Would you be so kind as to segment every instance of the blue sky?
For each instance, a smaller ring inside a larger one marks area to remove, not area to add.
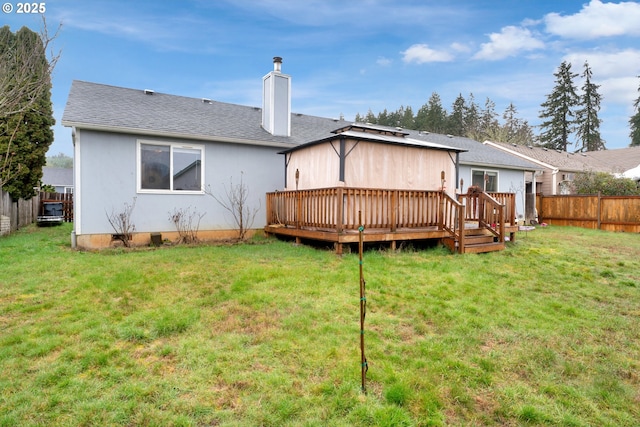
[[[45,0],[47,25],[50,31],[63,24],[53,47],[62,54],[53,76],[52,98],[56,121],[55,140],[48,154],[72,154],[71,130],[59,125],[70,87],[74,79],[253,106],[261,106],[261,77],[273,69],[272,57],[283,56],[282,72],[292,76],[292,112],[353,120],[356,115],[411,106],[415,113],[437,91],[447,111],[459,93],[467,99],[471,92],[482,107],[487,97],[494,101],[499,114],[513,101],[521,118],[536,126],[541,104],[554,87],[554,73],[563,60],[570,61],[574,72],[582,73],[585,60],[589,63],[603,99],[601,133],[609,149],[629,146],[628,118],[633,114],[633,102],[638,96],[640,68],[640,2],[517,0],[454,0],[450,1],[412,0],[214,0],[149,1],[121,0],[99,1]],[[17,2],[10,1],[15,10],[0,15],[14,32],[25,25],[37,31],[43,25],[38,15],[16,14]]]

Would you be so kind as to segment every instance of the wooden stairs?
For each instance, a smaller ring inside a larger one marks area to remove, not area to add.
[[[505,241],[500,242],[496,236],[489,230],[482,228],[471,228],[469,229],[465,229],[464,248],[462,252],[459,249],[459,242],[457,238],[451,237],[447,237],[443,239],[443,244],[449,248],[453,253],[482,253],[505,250]]]

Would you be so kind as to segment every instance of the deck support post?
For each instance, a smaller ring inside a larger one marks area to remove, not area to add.
[[[390,223],[391,232],[396,232],[397,228],[398,205],[398,190],[394,190],[391,194],[391,225]]]
[[[297,229],[301,229],[301,220],[302,200],[302,196],[300,191],[296,190],[297,201],[296,218],[296,227]]]
[[[344,228],[344,189],[341,187],[337,187],[337,195],[336,218],[336,230],[338,234],[342,233]]]

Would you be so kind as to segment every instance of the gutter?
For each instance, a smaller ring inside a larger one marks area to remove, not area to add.
[[[126,134],[140,135],[145,136],[155,136],[179,139],[185,139],[212,142],[220,142],[237,144],[283,148],[290,148],[296,145],[293,143],[251,140],[239,138],[219,137],[214,137],[206,135],[199,135],[187,134],[176,132],[166,132],[134,128],[108,126],[92,125],[80,122],[62,120],[61,124],[66,127],[72,127],[78,129]]]

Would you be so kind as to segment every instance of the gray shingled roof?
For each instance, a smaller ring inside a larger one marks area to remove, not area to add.
[[[260,108],[165,94],[161,93],[146,94],[144,90],[126,88],[74,80],[62,119],[62,125],[97,130],[123,132],[146,135],[155,135],[211,141],[222,141],[269,145],[287,149],[331,137],[336,129],[343,128],[353,123],[347,121],[293,113],[291,117],[291,137],[273,136],[261,127],[262,116]],[[406,134],[408,138],[427,143],[461,150],[460,159],[462,164],[481,166],[499,166],[505,168],[535,170],[538,166],[522,159],[468,138],[458,137],[378,126],[376,127]]]
[[[586,154],[606,167],[608,167],[610,172],[619,173],[632,169],[640,165],[640,146],[634,146],[636,147],[631,147],[590,152],[586,153]]]
[[[99,130],[126,132],[142,134],[164,135],[174,137],[271,145],[284,147],[293,146],[330,135],[331,131],[349,123],[343,120],[323,118],[299,114],[292,114],[291,137],[274,136],[262,128],[261,123],[262,117],[260,108],[212,101],[205,102],[201,99],[170,95],[161,93],[145,94],[144,90],[125,88],[74,80],[62,119],[62,125]]]
[[[456,147],[467,151],[460,154],[460,163],[473,166],[499,166],[507,169],[542,170],[540,166],[516,156],[486,145],[469,138],[415,131],[408,131],[410,137],[429,141],[440,144]]]
[[[490,142],[503,149],[511,151],[536,160],[562,170],[574,172],[581,172],[589,170],[603,172],[623,172],[632,168],[640,164],[640,147],[618,149],[581,153],[572,153],[539,147]]]
[[[47,185],[58,186],[73,186],[73,169],[67,168],[51,167],[45,166],[42,168],[43,176],[41,180],[43,184]]]

